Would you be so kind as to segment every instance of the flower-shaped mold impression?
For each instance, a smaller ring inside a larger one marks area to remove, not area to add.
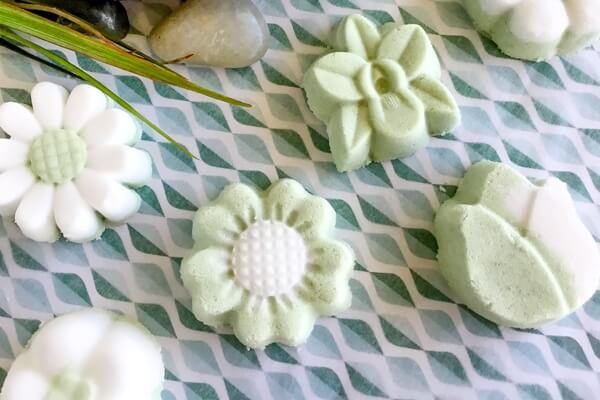
[[[32,107],[9,101],[0,105],[0,127],[10,138],[0,138],[0,216],[15,216],[16,223],[27,237],[37,241],[52,242],[58,239],[60,230],[65,238],[77,242],[89,241],[100,236],[105,227],[105,221],[122,222],[137,211],[141,203],[139,196],[127,186],[141,186],[151,177],[152,169],[149,154],[129,146],[139,141],[141,131],[131,116],[120,109],[110,108],[107,97],[97,89],[88,85],[79,85],[69,94],[63,87],[47,82],[36,84],[31,93]]]
[[[133,322],[109,312],[97,309],[88,309],[58,317],[45,324],[32,338],[27,348],[14,362],[4,382],[0,396],[2,400],[159,400],[163,383],[164,369],[160,346],[146,329],[137,323]]]
[[[343,171],[357,169],[373,161],[381,161],[410,156],[428,143],[429,134],[443,134],[455,128],[460,123],[460,112],[451,94],[440,82],[441,72],[438,58],[424,30],[417,25],[406,25],[386,24],[380,30],[370,21],[358,14],[343,18],[334,32],[334,45],[337,51],[320,58],[306,72],[303,85],[306,91],[308,104],[317,117],[326,123],[333,157],[338,170]]]
[[[350,306],[351,296],[349,281],[354,265],[354,255],[350,247],[343,242],[332,239],[335,226],[336,213],[326,200],[308,194],[300,184],[292,180],[281,180],[262,195],[244,184],[233,184],[225,188],[215,201],[198,211],[194,219],[193,236],[196,243],[195,251],[182,262],[182,280],[192,296],[194,314],[200,320],[212,326],[230,325],[243,344],[253,348],[261,348],[272,342],[280,342],[290,345],[300,345],[308,338],[318,315],[334,315]]]
[[[466,8],[478,28],[484,33],[490,36],[504,53],[512,57],[530,60],[542,60],[550,58],[557,54],[565,54],[574,52],[589,45],[600,38],[600,0],[463,0]]]
[[[435,228],[439,246],[440,269],[458,298],[475,311],[498,324],[522,328],[533,328],[564,317],[585,303],[596,291],[600,278],[600,254],[594,239],[579,218],[565,184],[555,177],[535,185],[507,165],[484,161],[471,167],[460,185],[455,197],[442,205],[435,218]]]

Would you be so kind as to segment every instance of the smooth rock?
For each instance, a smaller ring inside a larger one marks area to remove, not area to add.
[[[152,32],[149,38],[151,48],[158,57],[165,61],[181,60],[181,62],[191,64],[199,64],[232,68],[247,66],[256,62],[265,54],[268,44],[269,31],[263,16],[252,2],[248,0],[189,0],[159,24]]]

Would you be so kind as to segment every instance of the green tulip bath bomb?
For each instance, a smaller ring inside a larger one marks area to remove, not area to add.
[[[554,177],[535,185],[507,165],[484,161],[471,167],[460,184],[456,196],[442,205],[435,218],[435,230],[439,245],[439,260],[441,271],[458,298],[474,311],[501,325],[522,328],[533,328],[563,318],[584,304],[596,291],[600,278],[600,255],[595,241],[578,216],[566,185]]]

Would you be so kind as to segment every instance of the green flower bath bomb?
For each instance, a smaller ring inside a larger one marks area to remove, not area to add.
[[[497,43],[500,49],[509,56],[522,59],[538,61],[548,59],[556,55],[572,53],[589,45],[600,38],[600,0],[463,0],[466,9],[479,29]]]
[[[354,265],[354,253],[348,245],[333,238],[337,213],[325,199],[308,194],[300,184],[292,180],[281,180],[263,194],[243,184],[233,184],[225,188],[216,200],[199,210],[194,218],[193,233],[195,248],[182,264],[182,280],[192,297],[192,309],[196,318],[211,326],[231,326],[238,339],[248,347],[263,348],[274,341],[294,346],[304,343],[311,332],[318,316],[336,314],[349,307],[351,300],[349,281]]]
[[[427,144],[429,135],[443,134],[455,128],[460,123],[460,112],[450,92],[440,81],[441,73],[440,64],[432,44],[423,29],[417,25],[386,24],[379,29],[367,19],[359,15],[351,15],[341,20],[334,33],[334,52],[321,57],[306,72],[303,83],[309,107],[327,126],[333,158],[339,171],[354,170],[375,161],[380,161],[408,157]]]
[[[459,187],[456,196],[442,205],[435,218],[435,231],[439,245],[439,260],[441,271],[458,298],[470,308],[490,320],[502,325],[521,328],[533,328],[563,318],[584,304],[597,290],[600,279],[600,254],[596,243],[578,216],[566,185],[554,177],[535,185],[507,165],[484,161],[473,166],[469,169]]]

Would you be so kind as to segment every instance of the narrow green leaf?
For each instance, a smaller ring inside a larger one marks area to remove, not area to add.
[[[95,86],[124,109],[142,121],[168,141],[176,146],[186,154],[191,157],[196,158],[186,147],[176,141],[169,135],[160,128],[137,111],[130,105],[96,79],[84,71],[68,61],[46,49],[22,37],[7,29],[0,27],[0,36],[18,43],[23,46],[30,48],[45,56],[57,64]]]
[[[81,53],[103,62],[139,75],[158,81],[178,86],[230,104],[249,107],[250,105],[200,86],[192,82],[183,76],[168,68],[150,61],[145,58],[133,55],[124,50],[108,46],[104,43],[91,37],[22,9],[17,6],[0,1],[0,24],[18,31]]]

